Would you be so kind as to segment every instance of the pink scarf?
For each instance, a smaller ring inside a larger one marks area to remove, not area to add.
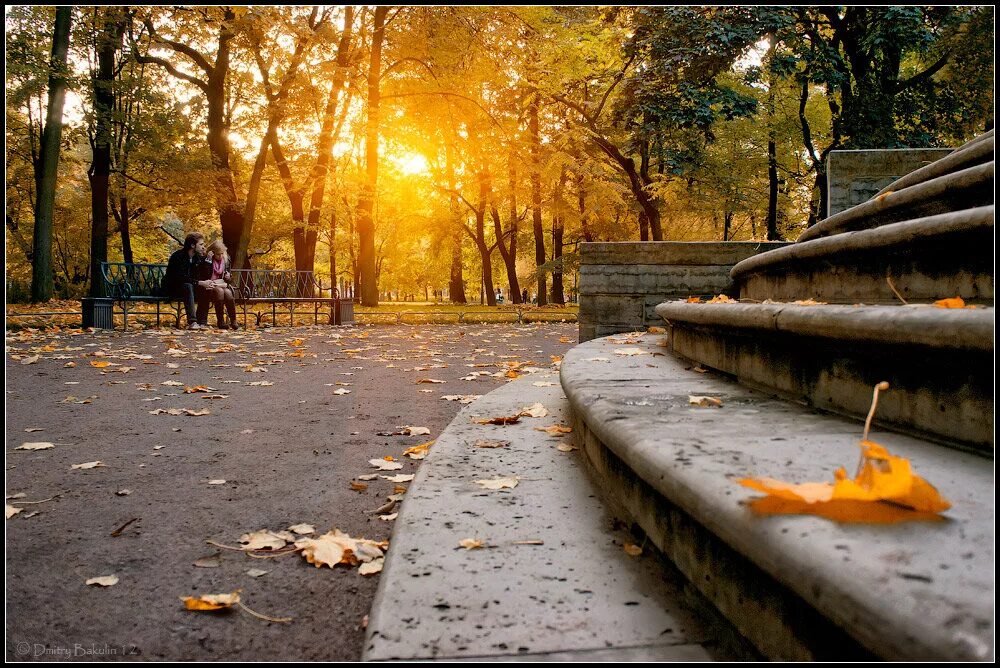
[[[225,265],[225,258],[221,256],[213,259],[212,266],[213,271],[212,274],[212,278],[213,280],[222,278],[224,273]]]

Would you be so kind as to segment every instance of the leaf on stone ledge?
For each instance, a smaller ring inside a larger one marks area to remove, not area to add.
[[[960,296],[955,296],[957,297],[943,299],[935,301],[933,305],[938,308],[955,309],[959,309],[967,307],[964,301]]]
[[[459,541],[459,546],[465,548],[467,551],[470,550],[484,547],[484,543],[480,540],[470,538],[466,538]]]
[[[518,484],[519,478],[515,477],[500,477],[492,479],[479,480],[473,481],[484,489],[493,490],[498,490],[506,488],[515,488]]]
[[[727,296],[728,295],[720,294],[708,300],[706,303],[738,303],[738,301]]]
[[[520,414],[516,415],[494,417],[476,421],[476,423],[484,425],[491,424],[503,426],[518,423],[520,420]]]

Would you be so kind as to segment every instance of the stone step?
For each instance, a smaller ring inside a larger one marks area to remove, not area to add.
[[[742,477],[772,477],[791,482],[832,481],[836,467],[852,469],[859,457],[860,422],[815,411],[742,386],[715,372],[696,373],[691,364],[659,345],[661,336],[601,338],[575,347],[564,357],[560,374],[586,454],[602,480],[602,488],[621,505],[699,590],[767,657],[778,660],[858,660],[872,655],[889,660],[992,660],[994,643],[994,482],[991,462],[897,433],[873,432],[869,437],[904,458],[952,504],[945,521],[892,524],[841,523],[810,515],[756,516],[742,503],[760,495],[733,482]],[[722,408],[700,408],[689,404],[689,394],[721,397]]]
[[[829,217],[804,231],[797,241],[802,242],[854,230],[869,229],[883,225],[965,209],[993,204],[994,196],[994,161],[986,163],[933,178],[899,190],[887,193]]]
[[[640,559],[625,554],[622,541],[632,539],[627,532],[613,529],[615,516],[604,506],[601,489],[589,478],[580,449],[564,453],[556,446],[571,442],[571,435],[556,438],[534,428],[569,422],[568,406],[554,370],[522,377],[475,400],[439,435],[410,485],[395,523],[367,629],[363,660],[458,660],[691,661],[728,660],[758,656],[672,566],[659,560],[649,545]],[[515,414],[534,402],[543,403],[550,415],[504,426],[476,424],[475,420]],[[520,477],[515,488],[488,491],[473,482],[503,476]],[[466,550],[458,544],[465,538],[482,540],[484,548]],[[475,447],[482,440],[507,442],[504,447]]]
[[[922,182],[994,160],[994,135],[993,130],[974,139],[955,150],[953,153],[930,164],[915,170],[884,188],[875,195],[877,197],[890,192],[895,192]]]
[[[808,299],[836,303],[900,303],[900,297],[908,302],[930,302],[947,297],[960,296],[969,303],[992,304],[994,297],[994,206],[990,205],[823,237],[795,244],[750,257],[734,266],[730,275],[738,287],[740,299],[790,301]]]
[[[893,389],[881,399],[876,420],[885,427],[937,440],[945,445],[993,457],[993,351],[994,309],[943,309],[930,306],[866,306],[726,303],[712,304],[669,302],[657,306],[657,313],[667,321],[672,350],[706,366],[736,377],[744,385],[763,388],[823,410],[863,418],[868,410],[872,386],[887,380]]]

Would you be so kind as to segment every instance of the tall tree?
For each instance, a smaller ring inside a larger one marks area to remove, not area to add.
[[[113,116],[115,97],[116,54],[122,48],[122,38],[126,26],[124,10],[116,7],[96,8],[91,9],[95,18],[97,69],[92,76],[92,88],[94,115],[94,127],[91,139],[93,155],[88,175],[91,188],[92,213],[90,278],[91,282],[90,295],[96,297],[103,296],[103,284],[100,267],[101,263],[107,261],[107,244],[109,225],[109,199],[113,138],[114,133]]]
[[[371,39],[368,78],[367,113],[365,137],[365,181],[359,198],[357,221],[359,245],[359,259],[361,304],[365,306],[378,306],[378,290],[376,268],[374,206],[377,189],[378,174],[380,118],[380,85],[383,43],[385,38],[385,26],[389,8],[378,5],[375,9],[373,28]]]
[[[547,303],[546,289],[547,285],[545,274],[542,268],[546,261],[546,257],[542,221],[541,170],[541,140],[539,120],[540,100],[540,94],[535,93],[531,98],[528,109],[528,119],[530,150],[530,171],[532,224],[535,246],[537,305],[543,305]]]
[[[56,10],[50,65],[46,119],[41,142],[37,203],[34,229],[32,263],[32,302],[48,301],[52,297],[53,287],[52,264],[52,230],[57,174],[63,125],[62,120],[67,78],[67,59],[72,13],[72,7],[60,6]]]

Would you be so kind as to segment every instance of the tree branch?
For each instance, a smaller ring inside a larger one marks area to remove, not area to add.
[[[154,25],[149,17],[144,17],[143,23],[149,33],[151,38],[161,44],[168,46],[176,52],[186,55],[190,59],[207,74],[211,75],[213,71],[213,67],[203,55],[192,47],[177,41],[170,40],[157,33]]]
[[[902,82],[898,82],[896,86],[896,93],[900,92],[912,86],[927,80],[931,77],[946,65],[951,55],[949,50],[942,55],[940,59],[922,72]]]
[[[187,81],[198,87],[208,95],[208,83],[194,76],[181,71],[168,61],[162,58],[146,55],[140,55],[135,49],[133,43],[133,56],[140,64],[154,64],[159,65],[165,69],[172,75],[177,78]]]

